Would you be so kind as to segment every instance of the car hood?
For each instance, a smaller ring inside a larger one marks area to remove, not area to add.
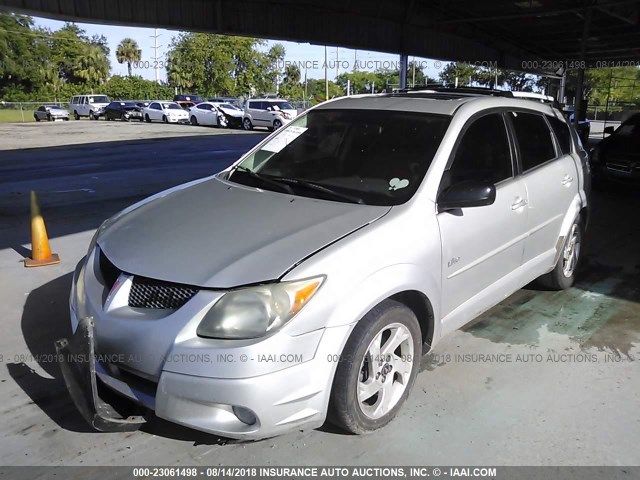
[[[226,114],[235,117],[243,117],[243,112],[239,110],[234,110],[230,109],[220,108],[221,111]]]
[[[216,176],[184,187],[177,187],[129,209],[106,223],[98,237],[98,244],[109,260],[119,269],[128,273],[166,281],[212,288],[226,288],[278,279],[292,267],[324,247],[385,215],[391,207],[361,205],[301,197],[247,187],[223,180]]]

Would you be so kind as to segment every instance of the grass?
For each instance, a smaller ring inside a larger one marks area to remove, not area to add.
[[[23,110],[22,114],[20,110],[10,109],[0,109],[0,123],[15,122],[23,122],[23,114],[24,116],[24,122],[31,122],[35,121],[32,110]]]

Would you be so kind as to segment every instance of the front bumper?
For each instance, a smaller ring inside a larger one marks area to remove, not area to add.
[[[167,119],[169,123],[189,123],[189,118],[187,117],[175,117],[167,116]]]
[[[100,396],[96,376],[96,367],[94,327],[93,319],[87,318],[81,320],[78,324],[74,336],[70,339],[61,339],[55,342],[56,351],[60,360],[61,371],[71,397],[78,410],[88,423],[98,431],[130,431],[137,430],[146,420],[140,416],[124,416],[118,412],[114,406]]]
[[[126,307],[104,309],[88,299],[99,297],[96,278],[92,276],[91,268],[84,264],[76,268],[71,295],[71,324],[77,333],[87,318],[95,319],[95,364],[79,368],[91,371],[91,382],[101,384],[141,406],[153,410],[158,417],[195,429],[231,438],[256,439],[278,435],[297,428],[315,428],[325,421],[336,363],[335,359],[351,332],[352,325],[321,329],[293,337],[282,331],[256,342],[237,341],[217,342],[198,338],[195,334],[201,305],[196,297],[166,318],[140,319],[125,313]],[[69,390],[79,410],[83,412],[94,397],[91,389],[74,387],[68,380]],[[99,430],[107,430],[112,423],[112,415],[102,415],[97,424],[90,415],[82,415]],[[167,338],[157,335],[169,326],[179,324],[178,328]],[[79,285],[87,301],[79,307],[75,299]],[[113,358],[121,354],[134,360],[119,362]],[[163,361],[157,364],[149,361],[157,359],[161,354]],[[87,336],[75,334],[79,343]],[[83,393],[85,400],[78,400],[79,392]],[[116,417],[116,429],[122,421]]]

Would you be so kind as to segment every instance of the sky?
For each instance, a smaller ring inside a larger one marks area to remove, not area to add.
[[[155,79],[154,60],[154,28],[146,28],[78,23],[79,27],[85,30],[89,38],[95,34],[103,35],[107,38],[110,51],[111,71],[112,75],[127,75],[127,64],[119,64],[114,56],[119,42],[126,37],[133,38],[141,48],[142,54],[141,64],[133,70],[135,74],[151,80]],[[333,47],[327,47],[328,78],[334,80],[337,74],[352,70],[356,61],[359,69],[372,71],[379,67],[398,68],[399,56],[384,53]],[[263,48],[266,52],[275,42],[285,45],[285,62],[294,62],[300,67],[303,79],[306,72],[308,78],[324,78],[324,63],[325,47],[303,43],[269,40]],[[178,35],[178,31],[157,29],[158,39],[158,59],[164,63],[172,37]],[[437,78],[438,72],[444,63],[422,58],[415,58],[419,66],[423,66],[425,74]],[[35,24],[55,31],[63,26],[64,22],[34,16]],[[165,68],[159,68],[159,80],[166,80]]]

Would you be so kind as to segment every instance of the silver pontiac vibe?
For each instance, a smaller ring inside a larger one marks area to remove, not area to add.
[[[349,432],[367,433],[390,422],[409,394],[418,371],[420,357],[448,333],[460,327],[534,279],[549,289],[566,289],[574,282],[588,216],[585,161],[577,146],[577,135],[556,108],[536,101],[458,92],[440,93],[430,91],[343,98],[318,105],[268,137],[229,168],[213,176],[165,191],[130,207],[102,223],[75,273],[70,302],[74,337],[58,341],[65,381],[81,413],[99,430],[135,428],[142,419],[118,415],[104,395],[114,391],[171,422],[232,438],[261,438],[303,427],[313,429],[328,419]]]

